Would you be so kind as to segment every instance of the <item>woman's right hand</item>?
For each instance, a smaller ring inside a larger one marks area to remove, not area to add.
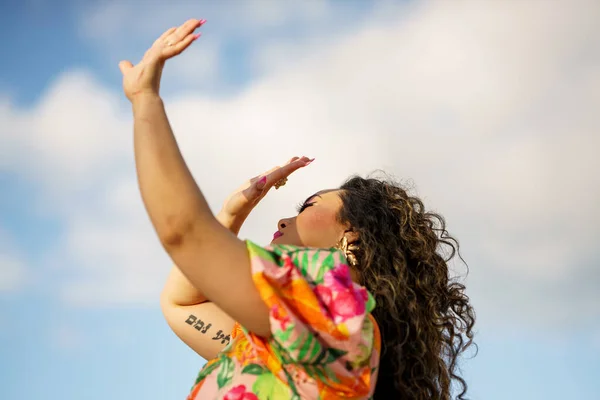
[[[278,181],[286,178],[297,170],[308,165],[314,160],[307,157],[294,157],[281,167],[278,166],[260,175],[256,176],[245,183],[231,194],[225,201],[222,208],[217,217],[222,224],[226,226],[233,232],[237,234],[249,214],[258,203]]]

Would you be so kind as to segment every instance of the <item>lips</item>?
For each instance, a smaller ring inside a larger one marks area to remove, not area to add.
[[[273,236],[273,240],[274,240],[284,235],[282,234],[284,233],[282,233],[278,231],[276,231]]]

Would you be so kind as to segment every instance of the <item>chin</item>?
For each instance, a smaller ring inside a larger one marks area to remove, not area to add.
[[[289,243],[286,239],[285,236],[281,236],[274,239],[269,243],[272,245],[293,245],[293,243]]]

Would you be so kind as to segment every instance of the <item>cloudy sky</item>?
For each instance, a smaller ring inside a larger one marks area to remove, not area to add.
[[[465,283],[478,313],[478,356],[462,363],[472,399],[592,399],[600,392],[600,247],[600,161],[595,157],[600,147],[600,4],[596,1],[277,1],[273,0],[158,2],[61,0],[28,0],[0,5],[0,231],[0,399],[184,399],[203,360],[177,340],[162,318],[157,299],[171,264],[154,235],[135,186],[130,108],[122,94],[117,64],[122,58],[137,61],[159,33],[189,18],[207,18],[202,38],[165,68],[163,92],[168,112],[187,161],[215,212],[227,194],[248,178],[298,154],[317,158],[313,165],[293,176],[285,189],[270,194],[250,218],[241,235],[266,244],[278,218],[292,214],[295,205],[316,190],[336,186],[348,176],[383,169],[409,185],[430,208],[445,214],[450,231],[459,238],[470,272]]]

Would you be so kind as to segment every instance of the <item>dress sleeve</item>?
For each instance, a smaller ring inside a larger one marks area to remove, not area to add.
[[[370,314],[376,305],[372,295],[363,287],[352,281],[348,264],[342,252],[336,249],[318,249],[279,245],[264,248],[248,241],[247,246],[250,257],[253,281],[264,301],[270,309],[271,336],[266,344],[284,366],[302,369],[307,376],[338,393],[345,392],[350,396],[369,393],[374,385],[374,372],[379,361],[380,336],[377,324]]]

